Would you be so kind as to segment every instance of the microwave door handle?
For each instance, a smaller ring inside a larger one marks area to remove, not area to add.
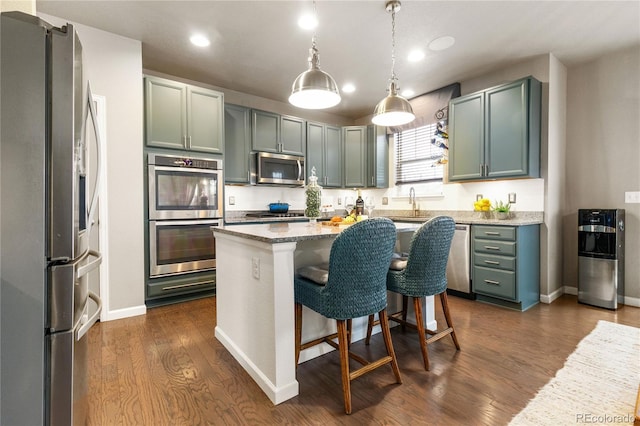
[[[298,181],[302,180],[302,170],[301,161],[299,160],[297,160],[298,172]]]

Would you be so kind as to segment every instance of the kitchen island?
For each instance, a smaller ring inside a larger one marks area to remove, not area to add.
[[[217,275],[216,305],[217,312],[216,337],[251,376],[275,405],[298,395],[299,390],[295,366],[294,313],[294,271],[303,266],[320,263],[328,260],[333,239],[346,227],[325,226],[318,223],[286,223],[235,225],[212,228],[216,241]],[[305,307],[303,311],[303,342],[308,340],[335,332],[335,321],[326,318]],[[398,250],[408,251],[407,241],[420,224],[397,222]],[[333,350],[331,346],[324,344],[303,351],[300,356],[300,363]],[[353,342],[365,338],[367,318],[353,319]],[[424,299],[425,324],[430,328],[436,328],[432,297]],[[400,297],[395,294],[389,298],[389,309],[395,309],[401,302]]]

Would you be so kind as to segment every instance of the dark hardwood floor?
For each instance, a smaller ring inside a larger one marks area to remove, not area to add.
[[[575,296],[563,296],[551,304],[540,304],[523,313],[455,297],[449,297],[450,308],[462,351],[456,352],[450,337],[429,345],[431,372],[424,371],[416,332],[393,327],[392,336],[404,384],[396,384],[391,369],[381,368],[352,382],[353,414],[344,415],[339,358],[335,352],[302,364],[298,368],[300,395],[275,407],[249,376],[214,337],[216,301],[215,297],[151,309],[143,316],[97,324],[90,330],[89,425],[334,425],[505,425],[553,377],[580,340],[594,328],[599,319],[640,327],[640,309],[628,306],[612,311],[578,304]],[[358,341],[352,346],[366,357],[384,351],[382,336],[377,334],[369,347]],[[438,322],[444,323],[439,306],[436,310]]]

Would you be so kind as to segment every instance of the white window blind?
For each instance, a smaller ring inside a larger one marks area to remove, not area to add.
[[[442,181],[443,177],[443,166],[439,163],[445,154],[444,149],[431,142],[437,130],[437,124],[433,123],[420,127],[395,133],[396,161],[396,185],[401,184],[426,182],[435,181]]]

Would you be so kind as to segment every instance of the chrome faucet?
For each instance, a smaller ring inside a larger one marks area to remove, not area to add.
[[[419,209],[416,206],[415,190],[414,187],[410,187],[409,194],[409,203],[412,204],[412,211],[413,217],[416,217]]]

